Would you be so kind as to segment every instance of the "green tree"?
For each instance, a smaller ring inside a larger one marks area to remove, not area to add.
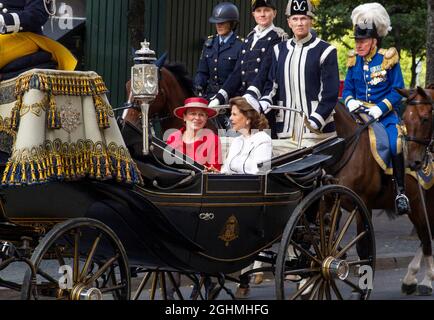
[[[401,56],[401,50],[408,52],[412,59],[410,87],[414,87],[416,83],[416,75],[417,62],[426,55],[426,49],[427,29],[426,25],[427,17],[427,8],[425,0],[404,0],[384,1],[377,1],[384,6],[390,15],[392,24],[392,30],[382,43],[383,47],[395,46]],[[327,41],[338,41],[348,48],[354,46],[351,41],[345,40],[344,36],[352,29],[351,14],[352,10],[358,5],[367,1],[353,0],[341,0],[338,2],[331,0],[322,0],[317,9],[317,22],[316,29],[322,38]]]

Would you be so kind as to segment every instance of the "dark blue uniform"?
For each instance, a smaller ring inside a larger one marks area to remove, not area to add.
[[[0,0],[0,33],[7,33],[26,32],[28,31],[40,34],[42,31],[41,27],[47,22],[49,15],[45,8],[44,3],[45,0]]]
[[[262,96],[261,92],[267,78],[271,62],[271,55],[269,53],[275,45],[286,39],[286,35],[282,29],[271,26],[269,31],[263,37],[259,38],[253,47],[252,46],[255,36],[256,30],[253,30],[247,37],[243,43],[241,53],[234,70],[216,96],[221,105],[228,102],[229,98],[239,95],[243,95],[249,93],[258,99]]]
[[[362,101],[368,106],[376,105],[382,110],[383,114],[389,111],[394,111],[383,117],[380,121],[385,127],[389,137],[392,154],[396,155],[401,152],[400,141],[398,138],[398,129],[399,119],[396,111],[401,103],[402,97],[394,88],[405,88],[402,72],[398,60],[398,52],[394,49],[386,50],[380,49],[370,58],[364,59],[359,56],[350,57],[349,67],[344,86],[343,95],[346,105],[352,99],[356,99]]]
[[[208,100],[216,94],[225,82],[228,77],[234,69],[239,56],[240,55],[242,43],[239,37],[234,32],[228,40],[220,45],[219,43],[220,39],[219,35],[210,36],[205,43],[203,49],[194,83],[195,88],[203,93],[204,97],[208,99]]]

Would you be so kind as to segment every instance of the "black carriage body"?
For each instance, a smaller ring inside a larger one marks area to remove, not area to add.
[[[7,218],[21,226],[30,226],[43,234],[58,222],[72,218],[85,217],[100,220],[115,231],[125,248],[131,265],[161,269],[213,273],[232,273],[250,264],[260,252],[279,240],[294,209],[307,193],[312,191],[323,167],[333,164],[339,157],[344,145],[342,139],[334,139],[316,147],[298,151],[272,160],[273,170],[266,175],[237,175],[203,174],[201,170],[178,170],[150,161],[136,161],[145,181],[145,187],[121,185],[113,182],[82,181],[76,182],[59,182],[23,187],[5,188]],[[165,149],[163,144],[153,140],[154,154]],[[172,185],[179,181],[188,181],[175,188],[161,187],[167,180]],[[186,179],[183,172],[190,178]]]
[[[266,176],[241,176],[207,175],[198,174],[188,187],[171,192],[160,192],[139,187],[130,188],[112,183],[84,181],[80,182],[54,183],[25,187],[10,188],[5,191],[7,202],[5,207],[8,217],[15,224],[32,226],[42,233],[46,232],[55,224],[64,220],[81,217],[93,218],[102,221],[115,231],[126,249],[131,265],[151,267],[173,270],[195,271],[211,273],[230,273],[241,269],[253,261],[257,253],[279,241],[284,227],[296,205],[301,201],[302,193],[294,188],[282,188],[279,193],[270,193],[270,178]]]

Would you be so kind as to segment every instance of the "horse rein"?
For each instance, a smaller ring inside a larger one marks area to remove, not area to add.
[[[427,147],[427,152],[431,151],[432,152],[434,148],[434,101],[429,97],[428,99],[424,100],[411,100],[406,103],[408,105],[413,105],[415,106],[422,105],[426,104],[431,105],[432,109],[432,127],[433,125],[431,138],[427,138],[425,139],[412,136],[405,134],[403,136],[405,140],[405,141],[409,141],[417,143]]]

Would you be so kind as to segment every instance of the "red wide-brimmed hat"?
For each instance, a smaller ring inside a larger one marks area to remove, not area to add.
[[[180,119],[184,119],[184,115],[187,109],[190,108],[198,108],[203,110],[208,113],[208,118],[212,118],[216,116],[218,114],[217,110],[208,107],[208,102],[206,99],[198,97],[193,97],[195,98],[189,98],[185,100],[184,105],[184,106],[179,107],[174,110],[174,115]]]

